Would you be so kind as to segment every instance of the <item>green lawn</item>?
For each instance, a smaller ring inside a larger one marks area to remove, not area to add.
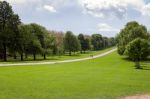
[[[0,67],[0,99],[116,99],[116,97],[124,96],[129,95],[141,94],[146,93],[150,93],[150,62],[143,62],[142,65],[144,69],[142,70],[136,70],[133,63],[124,59],[115,52],[111,54],[97,59],[79,62],[50,65],[32,66],[26,66],[4,67]]]
[[[74,53],[76,54],[72,53],[72,56],[70,56],[67,54],[60,56],[53,56],[49,55],[47,56],[47,60],[43,60],[43,57],[41,55],[37,55],[37,60],[34,61],[32,56],[29,56],[28,59],[24,59],[23,63],[24,62],[39,62],[44,61],[42,62],[49,61],[60,61],[64,60],[77,59],[81,58],[90,57],[90,55],[95,55],[100,54],[104,52],[108,51],[115,48],[116,47],[111,47],[109,48],[97,51],[85,51],[87,52],[83,54],[79,54],[81,53],[79,52]],[[11,63],[17,63],[15,62],[20,63],[21,62],[22,64],[22,61],[20,61],[20,57],[16,58],[18,59],[8,58],[8,61],[7,62],[3,62],[2,58],[0,61],[0,64]]]

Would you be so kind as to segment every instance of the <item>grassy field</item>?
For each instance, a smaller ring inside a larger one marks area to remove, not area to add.
[[[150,93],[150,63],[149,61],[145,62],[142,62],[143,70],[139,70],[135,69],[134,64],[134,63],[126,60],[115,52],[111,54],[97,59],[79,62],[50,65],[32,66],[24,66],[4,67],[0,67],[0,99],[116,99],[116,97],[124,96],[129,95],[141,94],[146,93]]]
[[[104,52],[108,51],[115,48],[116,47],[111,47],[109,48],[97,51],[86,51],[86,53],[80,54],[80,52],[78,52],[74,53],[76,54],[72,53],[72,56],[70,56],[66,53],[65,55],[59,56],[49,56],[51,55],[47,56],[47,59],[45,60],[42,59],[44,58],[40,55],[37,55],[37,60],[34,61],[32,56],[29,56],[28,59],[24,59],[23,63],[24,62],[39,62],[44,61],[42,62],[49,61],[60,61],[64,60],[77,59],[81,58],[90,57],[90,55],[95,55],[100,54]],[[7,62],[3,62],[2,58],[0,61],[0,64],[11,63],[17,63],[15,62],[20,63],[21,62],[22,64],[22,61],[20,61],[20,57],[16,58],[18,59],[8,58],[8,61]]]

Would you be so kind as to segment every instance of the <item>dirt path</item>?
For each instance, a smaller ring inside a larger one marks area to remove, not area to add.
[[[56,64],[63,63],[76,62],[80,61],[93,59],[97,58],[102,57],[111,53],[117,50],[116,48],[111,50],[98,55],[93,56],[85,58],[78,59],[68,60],[61,61],[49,62],[44,62],[30,63],[19,63],[5,64],[0,64],[1,68],[3,66],[17,66],[30,65],[37,65],[50,64]]]
[[[118,98],[121,99],[150,99],[150,95],[137,95],[135,96],[129,96],[122,98]]]

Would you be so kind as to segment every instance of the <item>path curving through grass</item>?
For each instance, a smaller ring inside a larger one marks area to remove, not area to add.
[[[57,64],[64,63],[75,62],[87,60],[93,59],[97,58],[102,57],[111,53],[117,50],[117,48],[115,48],[111,50],[98,55],[92,56],[85,58],[76,59],[68,60],[59,61],[51,62],[44,62],[30,63],[20,63],[6,64],[0,64],[0,66],[23,66],[26,65],[24,66],[31,65],[29,66],[34,65],[36,65],[34,66],[39,65],[53,64]]]

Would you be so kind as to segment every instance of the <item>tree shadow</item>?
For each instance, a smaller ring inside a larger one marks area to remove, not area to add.
[[[142,68],[137,68],[135,64],[134,67],[134,68],[140,70],[150,70],[150,58],[143,61],[140,61],[140,67]],[[134,62],[127,57],[124,57],[123,55],[122,60],[124,60],[130,62]]]
[[[141,62],[142,71],[143,70],[150,70],[150,61],[145,61]]]

